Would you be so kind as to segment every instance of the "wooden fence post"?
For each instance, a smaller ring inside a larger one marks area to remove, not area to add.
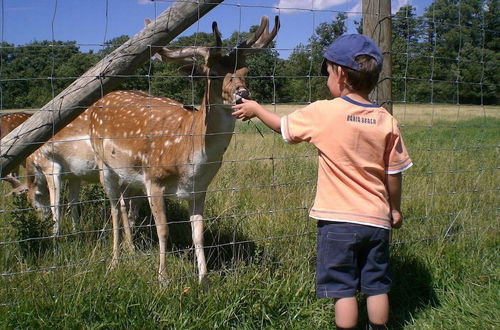
[[[141,65],[150,59],[153,54],[151,46],[164,46],[224,0],[198,0],[190,2],[178,1],[149,24],[137,34],[94,66],[38,111],[22,125],[15,129],[0,141],[0,177],[3,177],[40,146],[102,96],[112,90],[122,81],[124,76],[132,74]]]
[[[392,69],[391,53],[392,45],[392,32],[391,9],[391,0],[362,0],[363,22],[363,33],[374,40],[380,48],[384,57],[384,63],[379,82],[375,90],[372,92],[371,97],[376,103],[386,108],[392,114],[392,87],[391,83]]]

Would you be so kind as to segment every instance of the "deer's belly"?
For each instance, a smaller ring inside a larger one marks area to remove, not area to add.
[[[126,186],[128,188],[135,190],[144,189],[145,185],[145,177],[143,172],[133,168],[115,168],[114,171],[118,176],[120,185]]]
[[[99,182],[99,172],[97,168],[96,163],[93,159],[86,159],[72,158],[69,167],[68,173],[81,179],[88,182]]]

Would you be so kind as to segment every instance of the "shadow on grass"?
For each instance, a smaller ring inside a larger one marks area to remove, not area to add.
[[[256,248],[254,243],[249,241],[238,226],[221,226],[217,223],[205,224],[204,231],[204,248],[207,261],[208,271],[215,271],[229,268],[233,265],[249,260],[254,256]],[[186,252],[191,260],[195,259],[192,238],[192,232],[189,220],[189,211],[183,204],[177,201],[166,200],[167,218],[169,229],[169,235],[167,243],[167,247],[168,251],[184,255]],[[158,241],[154,221],[149,210],[149,207],[146,202],[141,209],[139,218],[143,222],[139,224],[134,231],[134,243],[138,249],[145,250],[157,247]]]
[[[389,294],[390,304],[390,312],[388,326],[389,329],[399,330],[404,328],[418,313],[427,308],[433,307],[437,307],[439,303],[432,286],[432,279],[429,271],[420,261],[413,257],[407,256],[402,257],[396,256],[391,256],[391,264],[393,279],[391,290]],[[366,296],[361,296],[359,300],[360,317],[359,324],[363,325],[368,323],[368,318],[366,312]]]
[[[391,310],[389,329],[403,329],[418,313],[427,308],[439,306],[439,302],[432,285],[432,279],[429,269],[420,261],[414,257],[406,255],[397,255],[391,258],[392,266],[393,282],[390,294]]]

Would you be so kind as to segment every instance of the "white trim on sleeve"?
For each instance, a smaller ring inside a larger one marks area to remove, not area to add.
[[[283,140],[287,143],[291,143],[291,142],[287,137],[285,133],[287,130],[288,132],[288,128],[286,120],[287,116],[283,116],[282,118],[281,116],[280,123],[281,129],[281,133]]]
[[[388,174],[396,174],[404,171],[411,167],[413,164],[411,161],[409,164],[401,168],[394,170],[389,170],[385,172]]]

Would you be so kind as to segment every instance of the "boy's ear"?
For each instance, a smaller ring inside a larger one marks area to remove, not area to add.
[[[336,66],[337,74],[340,77],[345,77],[345,74],[343,68],[340,66]]]
[[[347,78],[347,76],[344,70],[341,66],[336,66],[337,73],[336,71],[336,73],[339,80],[339,82],[345,82]]]

